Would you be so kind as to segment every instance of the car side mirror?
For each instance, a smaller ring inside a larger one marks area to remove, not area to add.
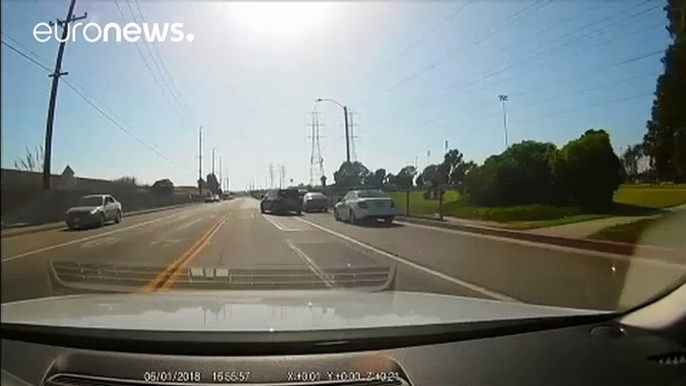
[[[337,202],[342,202],[343,200],[342,196],[341,198],[338,199]]]

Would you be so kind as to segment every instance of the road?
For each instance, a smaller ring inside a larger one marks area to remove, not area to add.
[[[73,231],[58,229],[2,239],[2,302],[95,291],[155,292],[185,289],[245,289],[278,284],[295,288],[339,288],[362,286],[364,290],[382,288],[395,273],[392,288],[399,291],[427,292],[489,299],[602,310],[624,309],[637,304],[679,278],[686,272],[685,264],[571,249],[398,222],[392,225],[354,225],[336,222],[329,213],[305,214],[301,216],[262,215],[257,201],[247,197],[219,203],[210,203],[135,216],[99,229]]]

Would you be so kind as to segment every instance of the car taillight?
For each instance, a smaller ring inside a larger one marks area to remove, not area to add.
[[[358,207],[364,209],[368,208],[367,207],[367,204],[365,202],[361,201],[359,202],[358,203]]]

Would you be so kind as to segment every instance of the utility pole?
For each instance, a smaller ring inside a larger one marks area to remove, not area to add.
[[[222,158],[223,157],[219,156],[219,180],[220,190],[223,190],[222,183],[223,185],[223,175],[222,162]]]
[[[202,148],[203,150],[202,141],[202,126],[200,126],[199,129],[199,149],[198,153],[199,163],[199,176],[198,181],[199,193],[201,197],[202,195],[202,182],[203,178],[202,171]]]
[[[505,139],[505,144],[506,148],[509,146],[508,141],[507,120],[506,122],[506,103],[508,100],[508,96],[502,94],[498,96],[498,97],[502,104],[503,118],[503,124]]]
[[[83,19],[87,17],[87,13],[79,17],[73,17],[73,12],[75,5],[75,0],[71,0],[68,11],[66,20],[62,21],[58,19],[56,23],[63,28],[54,71],[49,77],[52,77],[52,85],[50,95],[46,127],[46,132],[44,150],[43,179],[43,189],[50,190],[50,178],[51,166],[52,144],[53,128],[57,91],[60,77],[68,74],[68,72],[61,72],[62,64],[65,47],[69,36],[69,26],[71,22]],[[51,21],[49,25],[53,26],[56,24]]]
[[[212,152],[212,174],[215,175],[215,154],[216,148],[213,147]]]
[[[269,166],[269,185],[270,189],[273,189],[274,187],[274,167],[273,163],[270,163]]]

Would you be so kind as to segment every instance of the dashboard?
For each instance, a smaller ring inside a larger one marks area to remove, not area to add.
[[[474,337],[442,335],[440,339],[417,340],[395,336],[391,343],[369,345],[371,350],[359,345],[348,346],[345,339],[318,341],[316,352],[309,353],[293,349],[273,350],[281,345],[290,345],[287,340],[275,339],[261,351],[249,349],[250,342],[241,343],[229,356],[214,350],[206,352],[192,349],[193,341],[162,344],[158,346],[153,342],[127,347],[103,340],[96,344],[88,344],[90,338],[62,340],[47,335],[18,333],[10,326],[2,326],[2,385],[88,386],[232,384],[281,385],[401,386],[522,385],[686,385],[686,349],[682,344],[640,329],[619,324],[614,321],[602,321],[571,326],[516,331],[511,329],[490,327],[491,333]],[[221,340],[211,347],[223,347]],[[166,353],[171,344],[179,345]]]

